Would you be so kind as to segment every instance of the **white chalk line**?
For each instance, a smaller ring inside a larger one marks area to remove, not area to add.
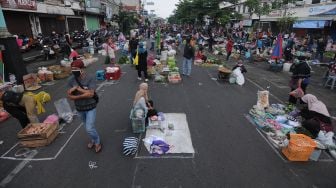
[[[0,158],[4,157],[6,155],[12,150],[20,143],[18,141],[14,146],[10,148],[7,152],[3,154]]]
[[[67,145],[75,134],[83,124],[84,123],[82,123],[78,125],[78,126],[74,131],[63,145],[59,150],[54,157],[42,158],[30,158],[32,159],[24,158],[9,157],[5,157],[5,155],[6,155],[18,145],[20,143],[15,144],[13,147],[0,157],[0,159],[4,159],[22,161],[38,161],[55,160],[57,158]]]
[[[26,160],[24,161],[23,161],[16,166],[1,182],[0,185],[1,187],[5,187],[6,185],[12,181],[12,180],[31,160]],[[36,155],[37,155],[38,152],[36,150],[32,150],[32,151],[27,157],[27,159],[31,159]]]
[[[83,124],[84,123],[80,123],[78,126],[70,136],[65,143],[56,154],[54,157],[42,158],[30,158],[32,159],[23,158],[9,157],[5,157],[8,153],[14,149],[19,143],[19,142],[17,143],[12,147],[5,153],[0,157],[0,159],[16,160],[27,161],[38,161],[53,160],[57,158],[58,156],[63,150],[69,142],[74,135]],[[105,81],[97,87],[97,91],[99,91],[103,86],[108,85],[107,83],[109,82]],[[62,129],[64,127],[63,125]]]

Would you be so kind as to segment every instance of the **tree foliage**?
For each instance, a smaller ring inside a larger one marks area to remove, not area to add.
[[[218,4],[223,1],[221,0],[180,0],[176,6],[176,10],[174,11],[172,16],[168,19],[169,23],[190,24],[204,24],[204,18],[205,16],[209,17],[212,21],[212,24],[223,24],[227,23],[230,19],[234,19],[233,18],[231,14],[232,10],[225,10],[219,9],[219,5]],[[234,1],[236,0],[231,0]]]

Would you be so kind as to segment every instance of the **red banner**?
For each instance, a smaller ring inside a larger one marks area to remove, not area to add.
[[[21,9],[33,10],[37,10],[37,7],[36,0],[2,0],[1,2],[1,6],[4,8]]]

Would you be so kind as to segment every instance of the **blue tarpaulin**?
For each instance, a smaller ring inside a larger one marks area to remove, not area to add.
[[[293,24],[293,28],[323,28],[328,25],[328,21],[324,20],[307,20],[303,21],[297,21]]]

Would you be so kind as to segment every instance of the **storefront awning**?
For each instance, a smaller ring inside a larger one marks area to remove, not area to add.
[[[326,26],[327,26],[331,23],[329,21],[325,20],[306,20],[302,21],[297,21],[293,24],[293,28],[303,28],[307,29],[312,28],[312,29],[323,28]]]
[[[37,6],[37,12],[40,13],[50,14],[59,15],[75,15],[73,10],[72,9],[68,7],[54,6],[41,3],[38,3]]]

